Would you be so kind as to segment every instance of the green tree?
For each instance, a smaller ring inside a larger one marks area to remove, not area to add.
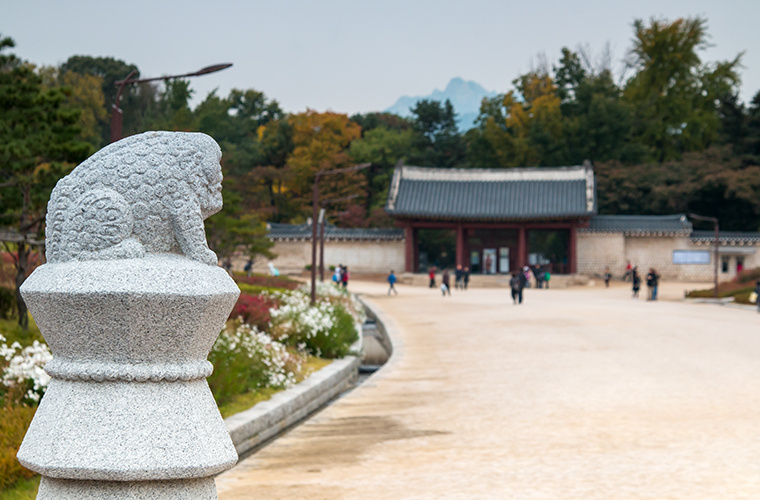
[[[711,145],[717,139],[720,123],[716,102],[735,92],[739,81],[737,70],[741,57],[740,53],[734,60],[708,64],[702,63],[698,53],[708,47],[706,21],[698,17],[671,21],[652,19],[648,25],[638,18],[634,23],[634,45],[630,52],[629,64],[636,72],[627,82],[624,95],[635,111],[635,134],[650,151],[652,158],[658,161],[680,158],[685,151],[700,151]]]
[[[290,171],[287,187],[304,216],[311,212],[312,198],[312,188],[317,172],[351,167],[355,164],[347,151],[351,142],[360,138],[361,132],[360,127],[345,115],[331,112],[319,113],[314,110],[289,116],[288,120],[292,127],[293,135],[293,152],[288,156],[287,163]],[[356,194],[362,201],[366,195],[365,178],[361,172],[348,172],[342,174],[330,175],[322,178],[319,183],[320,197],[324,199],[337,199]]]
[[[481,105],[481,112],[478,119],[478,130],[466,135],[469,155],[469,165],[475,167],[514,167],[548,165],[563,165],[566,159],[566,146],[563,135],[563,123],[558,90],[551,76],[542,72],[530,72],[512,81],[517,89],[491,99],[484,99]]]
[[[15,249],[6,241],[6,250],[13,254],[16,271],[16,287],[19,324],[24,328],[28,327],[27,309],[18,290],[29,272],[30,240],[42,238],[46,205],[55,182],[71,167],[71,163],[83,160],[91,151],[90,145],[76,139],[79,133],[76,126],[82,110],[66,108],[64,104],[68,88],[44,88],[40,77],[32,66],[3,51],[15,45],[10,38],[0,38],[0,180],[0,223],[15,234]]]
[[[511,146],[511,136],[507,125],[505,104],[506,94],[499,94],[491,98],[484,98],[481,103],[480,113],[476,121],[477,126],[467,131],[463,137],[466,147],[466,157],[465,166],[473,168],[489,168],[515,166],[509,153]]]
[[[215,251],[220,259],[229,260],[235,252],[243,249],[248,257],[252,259],[259,255],[269,258],[276,257],[270,250],[273,244],[266,235],[266,225],[256,213],[247,212],[242,209],[241,196],[233,190],[223,190],[224,205],[223,210],[209,218],[205,223],[206,233],[210,248]]]
[[[362,171],[366,179],[367,191],[366,201],[364,205],[364,217],[368,219],[368,225],[382,224],[387,221],[382,217],[380,212],[387,199],[391,177],[394,167],[398,162],[403,161],[411,149],[413,141],[413,134],[411,129],[401,130],[392,130],[380,125],[365,133],[362,138],[354,141],[350,144],[349,153],[352,159],[357,163],[371,163],[371,167]]]
[[[633,111],[630,105],[622,99],[621,89],[614,83],[611,70],[607,67],[596,69],[590,67],[587,58],[582,58],[576,53],[564,47],[559,64],[554,70],[563,121],[563,134],[567,149],[567,164],[581,164],[584,160],[597,161],[619,160],[625,163],[634,163],[642,161],[646,151],[632,139]]]
[[[692,212],[718,217],[722,230],[747,231],[760,231],[760,166],[744,166],[740,158],[733,154],[729,146],[702,151],[685,153],[681,160],[671,160],[663,163],[651,162],[634,165],[625,165],[615,161],[598,163],[595,167],[599,212],[606,214],[659,214]]]
[[[411,110],[413,117],[413,129],[416,133],[414,148],[410,156],[410,162],[424,166],[449,168],[457,166],[462,162],[464,155],[464,146],[456,124],[456,114],[451,103],[448,99],[443,103],[433,100],[419,100]]]
[[[114,104],[118,88],[114,83],[127,77],[131,72],[135,71],[133,78],[139,78],[140,72],[136,65],[127,63],[112,57],[96,57],[80,55],[70,57],[60,67],[61,73],[72,72],[82,75],[92,75],[98,77],[102,80],[102,90],[107,113],[105,117],[98,120],[100,126],[101,144],[110,144],[110,123],[111,109]],[[150,83],[138,85],[127,85],[122,95],[120,106],[123,111],[123,130],[124,136],[142,132],[146,130],[144,123],[152,119],[155,112],[155,104],[157,100],[157,86]]]
[[[371,113],[351,115],[350,119],[361,127],[363,135],[376,128],[382,127],[391,130],[408,130],[413,126],[409,119],[391,113],[383,112],[369,112]]]
[[[155,117],[150,125],[150,128],[160,130],[187,131],[193,131],[197,130],[197,126],[195,118],[189,104],[190,99],[194,93],[188,80],[176,79],[164,81],[164,91],[159,93],[159,98],[155,108]]]
[[[756,165],[760,165],[760,90],[754,96],[747,110],[746,125],[746,135],[742,143],[741,151],[746,157],[745,161]]]
[[[64,103],[65,107],[78,108],[81,112],[77,126],[80,130],[80,138],[96,148],[102,146],[101,129],[101,124],[108,119],[102,87],[102,78],[94,75],[77,73],[72,71],[63,71],[58,67],[40,67],[37,72],[42,79],[44,89],[63,87],[68,89]]]
[[[281,119],[272,121],[259,127],[257,131],[259,137],[260,151],[259,165],[253,168],[247,176],[247,182],[260,185],[265,195],[267,208],[263,211],[272,221],[280,222],[294,215],[294,209],[283,189],[288,177],[287,159],[294,149],[293,138],[293,127],[287,119]]]

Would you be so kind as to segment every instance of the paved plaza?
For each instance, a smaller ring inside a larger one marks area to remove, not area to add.
[[[438,290],[399,285],[399,296],[388,297],[382,284],[353,282],[349,287],[379,310],[393,337],[395,353],[387,365],[352,392],[217,479],[219,499],[571,499],[760,499],[760,316],[755,311],[679,301],[687,285],[664,284],[661,302],[632,301],[625,286],[526,291],[524,305],[513,306],[507,290],[474,289],[443,298]]]

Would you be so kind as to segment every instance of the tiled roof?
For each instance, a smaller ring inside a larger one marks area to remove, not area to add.
[[[340,228],[330,224],[326,224],[325,229],[325,240],[400,240],[404,238],[403,228]],[[293,224],[273,223],[267,223],[267,234],[270,239],[275,240],[311,240],[312,232],[312,227],[309,223],[297,225]]]
[[[684,214],[676,214],[674,215],[598,215],[592,218],[588,228],[581,231],[596,232],[620,232],[630,236],[671,235],[689,235],[692,231],[692,225]]]
[[[734,245],[756,245],[760,244],[760,233],[756,232],[729,232],[719,231],[719,244],[731,246]],[[693,231],[691,234],[691,241],[696,244],[713,244],[715,235],[714,231]]]
[[[547,167],[512,169],[444,169],[404,166],[396,168],[390,188],[386,211],[395,217],[421,217],[448,220],[516,220],[558,218],[575,218],[592,216],[596,210],[595,189],[593,169],[589,166]]]

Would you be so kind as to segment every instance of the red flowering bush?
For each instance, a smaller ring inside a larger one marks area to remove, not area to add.
[[[269,329],[270,317],[270,308],[277,307],[277,301],[271,297],[259,295],[249,295],[242,292],[230,315],[230,319],[242,318],[243,323],[255,326],[262,331],[266,331]]]

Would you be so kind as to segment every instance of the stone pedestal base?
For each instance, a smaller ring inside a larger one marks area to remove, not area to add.
[[[237,456],[205,379],[169,383],[85,382],[53,379],[28,430],[17,456],[22,465],[45,476],[57,478],[115,481],[165,480],[211,476],[228,469],[236,463]]]
[[[22,286],[22,294],[54,356],[45,369],[52,379],[16,456],[21,464],[43,476],[38,499],[216,499],[213,476],[233,466],[238,457],[206,381],[213,368],[206,358],[240,292],[225,270],[176,255],[164,254],[135,259],[50,263],[38,267]]]
[[[58,479],[43,477],[41,481],[37,499],[42,500],[188,500],[217,500],[217,494],[213,478],[205,478],[165,481],[142,481],[138,482],[98,481]]]

